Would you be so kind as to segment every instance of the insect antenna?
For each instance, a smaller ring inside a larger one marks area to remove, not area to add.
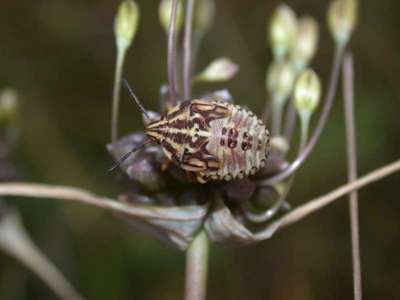
[[[148,144],[152,142],[151,140],[146,140],[146,141],[142,143],[142,144],[138,146],[133,148],[133,149],[126,153],[119,159],[114,163],[108,171],[108,172],[112,172],[120,166],[124,161],[128,159],[130,155],[139,150],[143,148]]]
[[[136,103],[140,110],[146,118],[146,119],[150,120],[149,114],[148,114],[146,110],[142,105],[137,97],[134,93],[127,80],[125,79],[124,78],[122,82],[125,87],[130,95],[133,99],[135,103]]]

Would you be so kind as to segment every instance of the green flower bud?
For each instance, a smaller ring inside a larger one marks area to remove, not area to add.
[[[295,73],[292,64],[285,62],[274,62],[270,67],[267,73],[266,79],[266,83],[267,89],[272,96],[274,101],[280,102],[276,104],[282,105],[285,103],[293,89],[293,85],[295,78]]]
[[[161,0],[159,7],[159,16],[160,22],[166,33],[168,34],[168,32],[171,16],[173,0]],[[182,4],[180,0],[178,1],[178,5],[176,19],[176,32],[180,32],[183,22],[183,13]]]
[[[298,30],[295,44],[292,50],[291,57],[297,71],[299,71],[306,67],[309,63],[314,55],[316,51],[318,39],[318,25],[316,21],[310,17],[301,17],[298,22]]]
[[[135,34],[137,30],[139,18],[140,14],[138,6],[135,1],[131,0],[124,0],[119,6],[117,14],[115,19],[114,28],[116,38],[116,42],[118,47],[127,48],[130,46],[134,38]]]
[[[288,6],[282,3],[277,9],[274,14],[271,21],[269,29],[269,39],[274,56],[276,60],[282,60],[285,56],[290,51],[294,44],[297,32],[297,22],[295,14],[293,10]]]
[[[355,26],[357,19],[357,12],[358,4],[357,0],[333,0],[330,5],[328,12],[328,24],[331,32],[336,42],[340,45],[345,45],[350,38]]]
[[[193,18],[194,26],[193,24],[194,29],[200,33],[203,33],[209,30],[210,26],[211,27],[214,20],[215,12],[215,5],[214,0],[197,0],[195,3],[194,15]]]
[[[10,89],[6,89],[0,92],[0,124],[8,124],[14,121],[15,121],[17,114],[18,107],[17,94],[15,90]]]
[[[312,70],[307,68],[299,77],[295,85],[294,92],[294,99],[296,108],[299,114],[307,113],[311,114],[317,107],[320,99],[321,92],[321,88],[320,81],[317,74]]]
[[[223,57],[215,60],[208,65],[201,73],[196,76],[196,81],[219,82],[230,80],[230,79],[235,76],[239,69],[239,66],[229,59],[230,58]]]

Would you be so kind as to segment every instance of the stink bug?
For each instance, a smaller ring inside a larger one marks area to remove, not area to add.
[[[154,121],[140,103],[125,80],[124,82],[126,87],[140,109],[149,122],[145,131],[148,138],[142,145],[130,151],[121,158],[112,169],[118,167],[129,155],[150,143],[156,143],[160,145],[167,158],[177,166],[193,174],[198,182],[203,183],[214,180],[225,180],[240,179],[254,174],[265,165],[269,149],[269,133],[262,121],[251,112],[238,105],[234,105],[229,102],[201,100],[197,99],[184,101],[173,107]]]

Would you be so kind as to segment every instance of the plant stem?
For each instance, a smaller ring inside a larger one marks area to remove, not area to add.
[[[271,130],[272,136],[279,136],[281,131],[281,123],[283,107],[282,101],[279,99],[274,99],[272,105],[272,126]]]
[[[113,146],[114,154],[115,158],[119,156],[118,145],[117,141],[118,137],[118,126],[119,106],[120,98],[121,80],[123,68],[124,61],[127,48],[117,46],[117,54],[115,74],[114,81],[113,93],[112,106],[111,129],[111,139]]]
[[[351,182],[357,179],[357,161],[356,138],[354,108],[354,79],[353,58],[351,54],[348,52],[344,59],[343,68],[344,107],[345,112],[346,130],[348,170],[348,181]],[[356,300],[362,300],[361,270],[360,253],[360,248],[358,206],[358,196],[357,191],[353,191],[349,196],[350,221],[351,225],[352,263],[353,261],[353,276],[354,298]]]
[[[314,148],[318,141],[324,128],[329,116],[334,100],[337,88],[338,77],[342,63],[343,57],[344,47],[338,46],[335,51],[335,56],[331,73],[329,84],[324,103],[325,103],[316,127],[307,145],[302,152],[290,165],[290,166],[280,173],[262,182],[266,185],[271,185],[281,181],[291,176],[304,162],[308,157]]]
[[[91,205],[119,213],[139,217],[148,217],[156,219],[181,220],[193,220],[193,218],[205,218],[204,211],[197,214],[185,215],[177,215],[175,210],[171,211],[172,207],[160,207],[150,206],[130,205],[115,201],[109,198],[98,196],[87,191],[77,188],[62,186],[55,186],[43,184],[17,182],[15,183],[0,183],[0,196],[20,196],[40,198],[51,198],[61,200],[73,201]],[[341,186],[326,194],[316,198],[294,209],[280,219],[273,223],[276,228],[289,225],[298,221],[326,206],[335,200],[351,192],[369,184],[379,180],[396,172],[400,171],[400,159],[375,170],[352,182]],[[165,214],[170,211],[170,214]]]
[[[175,67],[176,53],[176,23],[178,4],[178,0],[173,0],[172,6],[171,13],[170,23],[168,28],[167,47],[167,56],[168,80],[169,96],[169,100],[171,105],[176,105],[176,71]]]
[[[195,238],[192,242],[187,251],[186,262],[186,275],[185,296],[184,300],[204,300],[206,295],[207,276],[208,268],[208,238],[205,232],[201,231]]]
[[[185,23],[184,33],[183,52],[183,95],[184,99],[189,99],[191,92],[191,67],[192,45],[192,34],[193,12],[194,4],[195,0],[187,0],[186,8]]]
[[[294,99],[293,98],[289,100],[289,101],[285,116],[285,123],[283,133],[284,138],[285,138],[289,145],[290,145],[291,140],[296,122],[296,112],[294,103]]]
[[[371,172],[356,180],[341,186],[328,193],[313,199],[302,205],[294,209],[279,219],[271,223],[263,230],[256,234],[256,237],[261,240],[269,238],[279,229],[297,222],[303,219],[313,213],[328,205],[337,199],[355,190],[357,190],[369,184],[379,180],[393,173],[400,171],[400,159],[393,162]]]
[[[178,221],[193,220],[193,218],[197,218],[201,219],[204,215],[204,212],[196,213],[196,209],[193,210],[193,214],[188,215],[184,214],[176,214],[172,207],[162,207],[142,205],[131,205],[116,201],[113,199],[96,195],[88,191],[78,188],[63,186],[41,184],[18,182],[8,183],[0,183],[0,195],[9,196],[23,196],[39,198],[50,198],[75,202],[78,202],[94,206],[114,212],[124,214],[130,216],[149,218],[164,220],[174,220]]]
[[[28,235],[22,224],[19,214],[14,210],[8,210],[4,216],[3,215],[0,221],[0,249],[1,249],[21,262],[43,280],[54,292],[59,298],[67,300],[74,300],[83,299],[74,288],[58,270],[36,246]]]

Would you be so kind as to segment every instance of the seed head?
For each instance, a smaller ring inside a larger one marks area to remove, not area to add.
[[[357,0],[333,0],[330,5],[328,12],[328,24],[331,32],[337,44],[342,45],[346,44],[350,38],[356,24],[357,20],[357,12],[358,4]]]
[[[316,21],[311,17],[306,16],[299,19],[298,26],[298,30],[296,39],[295,44],[292,50],[291,54],[292,60],[295,65],[296,70],[299,71],[306,67],[309,63],[313,57],[316,51],[318,40],[318,25]]]
[[[294,44],[297,31],[297,22],[295,14],[293,10],[288,6],[282,3],[277,9],[274,14],[271,21],[269,29],[269,40],[272,48],[273,54],[276,60],[282,60],[285,56],[290,51]]]
[[[320,81],[317,74],[311,69],[306,69],[299,77],[295,85],[294,91],[294,95],[295,105],[298,112],[300,114],[306,113],[311,114],[315,110],[318,105],[320,99],[321,89]]]

